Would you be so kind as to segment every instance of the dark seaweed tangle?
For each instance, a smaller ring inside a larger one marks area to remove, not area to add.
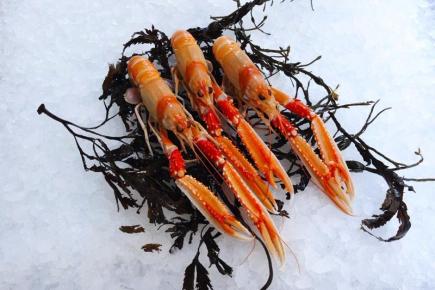
[[[110,65],[108,73],[102,85],[102,94],[99,98],[104,104],[106,110],[104,120],[95,127],[79,126],[52,113],[42,104],[37,111],[62,124],[73,136],[82,160],[84,169],[101,173],[113,191],[118,210],[120,204],[124,209],[135,208],[138,214],[145,207],[149,222],[164,228],[174,240],[169,252],[181,250],[186,240],[190,245],[196,233],[200,232],[198,251],[192,262],[186,268],[182,289],[212,289],[208,271],[199,261],[200,249],[204,244],[210,264],[222,275],[232,275],[232,268],[218,256],[220,251],[216,239],[219,235],[178,189],[168,174],[168,163],[155,137],[149,136],[153,154],[147,150],[142,130],[138,127],[133,106],[125,102],[123,94],[131,85],[127,77],[126,63],[129,58],[125,54],[127,49],[135,47],[143,50],[141,54],[158,64],[163,78],[171,79],[170,67],[172,52],[168,35],[154,27],[134,33],[129,41],[124,44],[121,57],[116,65]],[[369,172],[380,176],[386,181],[388,188],[380,213],[362,221],[361,228],[373,236],[370,230],[384,225],[394,217],[398,218],[400,225],[395,235],[387,239],[375,237],[382,241],[388,242],[400,239],[406,235],[411,225],[406,205],[403,199],[405,190],[415,191],[407,182],[430,181],[435,179],[418,179],[399,176],[396,171],[418,166],[424,159],[418,150],[419,161],[408,165],[393,160],[361,139],[364,132],[386,109],[375,112],[377,103],[372,101],[338,105],[338,95],[325,81],[307,68],[321,57],[308,63],[290,62],[290,47],[274,49],[263,48],[251,40],[250,31],[259,31],[267,34],[263,29],[267,16],[258,21],[253,16],[252,11],[257,6],[265,10],[268,5],[274,5],[272,0],[256,0],[242,5],[236,0],[237,8],[233,13],[223,17],[212,17],[212,22],[206,27],[189,29],[200,45],[205,55],[214,65],[214,74],[219,82],[222,76],[211,50],[213,40],[226,31],[231,31],[252,59],[269,77],[278,73],[288,77],[294,88],[294,96],[302,99],[309,105],[326,121],[331,121],[336,127],[334,137],[340,149],[344,150],[354,145],[362,160],[347,160],[348,168],[355,173]],[[298,193],[304,190],[310,178],[295,156],[290,152],[285,140],[274,135],[269,135],[270,146],[280,160],[286,161],[288,172],[297,182],[294,187]],[[356,133],[348,132],[336,117],[336,111],[370,105],[370,112],[362,128]],[[237,204],[230,203],[221,192],[218,179],[202,169],[199,162],[189,162],[188,169],[191,174],[209,186],[213,192],[217,193],[242,221]],[[297,125],[301,134],[314,146],[314,138],[306,120],[301,119],[287,111],[282,112]],[[99,133],[102,128],[120,120],[124,123],[126,133],[121,136],[111,136]],[[270,256],[261,240],[257,238],[264,249],[269,265],[269,276],[261,289],[266,289],[272,284],[273,270]],[[250,122],[259,130],[268,130],[256,116],[248,113]],[[121,227],[122,231],[129,233],[145,232],[140,225]],[[314,103],[310,94],[314,85],[325,93]],[[160,244],[148,244],[141,248],[147,251],[159,250]],[[281,216],[289,216],[282,208],[284,202],[278,201]],[[248,14],[250,27],[246,28],[243,20]],[[184,104],[191,110],[188,100]],[[180,97],[187,98],[182,92]]]

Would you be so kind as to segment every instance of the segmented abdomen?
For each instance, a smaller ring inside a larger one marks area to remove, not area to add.
[[[160,78],[160,75],[153,65],[150,61],[142,57],[138,56],[133,56],[128,62],[128,72],[131,80],[138,86],[143,86],[152,81],[156,79]]]
[[[216,59],[222,67],[226,75],[232,83],[234,85],[239,89],[241,89],[239,86],[239,77],[240,73],[244,68],[248,67],[252,67],[256,69],[254,64],[236,42],[230,38],[226,36],[221,36],[214,42],[213,47],[213,53]]]
[[[199,63],[201,68],[207,72],[207,66],[206,61],[202,52],[196,41],[191,34],[186,31],[176,31],[171,38],[171,44],[177,59],[177,67],[179,71],[182,75],[184,79],[189,79],[192,72],[188,70],[197,69]],[[192,64],[192,63],[196,65],[196,67],[189,68]]]

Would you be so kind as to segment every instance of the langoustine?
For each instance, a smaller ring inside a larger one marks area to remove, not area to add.
[[[216,140],[227,158],[245,179],[250,187],[268,209],[273,212],[277,207],[275,199],[270,189],[269,185],[276,188],[275,175],[283,182],[287,191],[293,194],[293,187],[290,179],[278,160],[234,105],[232,100],[218,85],[212,75],[209,68],[211,62],[207,62],[200,48],[191,34],[186,31],[176,31],[171,38],[171,43],[176,59],[176,64],[173,73],[176,86],[181,81],[193,106],[198,112],[210,133]],[[266,178],[269,184],[264,182],[255,169],[241,153],[231,140],[222,134],[222,127],[218,113],[226,119],[235,129],[257,167]]]
[[[248,56],[233,39],[226,36],[221,36],[213,43],[213,54],[223,70],[226,78],[237,91],[239,100],[254,108],[260,116],[267,118],[271,125],[287,139],[292,149],[302,162],[310,174],[314,182],[334,203],[340,209],[347,214],[352,215],[351,203],[354,197],[354,188],[349,171],[334,141],[329,134],[323,121],[318,115],[302,102],[291,97],[280,90],[269,85],[260,71]],[[294,113],[310,121],[313,133],[321,154],[321,158],[316,154],[308,143],[299,135],[295,126],[280,113],[279,109],[280,105]]]

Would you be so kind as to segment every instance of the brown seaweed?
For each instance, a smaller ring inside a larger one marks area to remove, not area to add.
[[[119,229],[120,231],[131,234],[136,233],[146,232],[142,226],[138,225],[133,225],[131,226],[121,226]]]
[[[62,124],[73,137],[78,149],[85,170],[101,173],[113,191],[116,203],[125,209],[134,208],[139,213],[146,208],[148,222],[164,227],[174,241],[169,252],[183,249],[186,241],[189,245],[200,230],[198,250],[193,260],[186,268],[182,289],[212,289],[207,269],[199,262],[200,249],[204,244],[210,264],[209,268],[214,266],[220,274],[231,276],[233,269],[219,257],[220,249],[216,241],[219,235],[178,189],[168,174],[168,163],[155,137],[151,136],[150,141],[154,154],[149,153],[144,143],[143,133],[137,125],[132,106],[124,101],[123,94],[131,85],[127,77],[126,64],[129,57],[125,55],[126,51],[133,46],[143,47],[143,54],[159,65],[159,70],[164,78],[170,79],[170,59],[172,52],[168,36],[163,32],[153,27],[136,32],[132,36],[123,46],[121,57],[115,65],[110,65],[107,75],[102,84],[102,94],[99,98],[104,104],[106,110],[103,122],[93,127],[80,126],[51,113],[42,103],[38,109],[38,114],[44,114]],[[406,190],[415,191],[408,183],[418,181],[433,181],[434,179],[407,178],[397,175],[397,171],[419,165],[423,160],[421,153],[417,151],[419,159],[416,163],[408,165],[393,160],[365,142],[362,138],[363,133],[386,109],[373,114],[377,103],[371,101],[341,105],[337,103],[338,95],[323,79],[309,70],[311,64],[321,58],[319,56],[309,63],[289,62],[290,47],[274,49],[262,47],[252,41],[250,31],[266,33],[263,29],[267,16],[258,21],[253,17],[252,11],[257,7],[265,9],[267,5],[273,5],[273,0],[255,0],[242,5],[236,0],[237,9],[229,15],[222,17],[212,17],[213,21],[207,27],[187,29],[197,40],[205,55],[214,65],[214,75],[219,81],[223,78],[211,51],[212,41],[227,30],[231,30],[253,61],[266,72],[268,77],[278,73],[285,75],[294,84],[294,97],[303,99],[310,106],[326,121],[332,121],[336,128],[334,137],[340,149],[344,150],[354,145],[362,160],[348,160],[347,163],[351,171],[358,173],[369,172],[383,177],[389,188],[381,208],[382,213],[362,221],[362,229],[371,234],[370,229],[383,226],[395,216],[399,219],[400,225],[396,235],[387,239],[376,237],[380,240],[390,242],[404,237],[410,228],[411,223],[403,197]],[[290,152],[284,139],[278,136],[272,135],[270,146],[280,160],[287,160],[289,164],[287,171],[292,178],[297,181],[295,185],[296,192],[302,192],[308,184],[310,177],[300,163],[295,155]],[[371,105],[370,113],[361,129],[355,133],[348,132],[335,116],[336,111],[357,108]],[[197,163],[189,163],[189,172],[208,186],[221,197],[239,219],[244,223],[237,204],[230,203],[223,194],[215,177],[210,175]],[[286,110],[282,113],[294,122],[302,136],[314,144],[314,138],[306,120],[301,119]],[[110,126],[110,122],[119,122],[119,118],[124,123],[125,133],[120,136],[109,136],[97,132],[104,126]],[[272,284],[273,270],[269,253],[260,238],[256,237],[264,249],[269,265],[269,275],[262,289],[266,289]],[[134,233],[145,231],[140,225],[120,227],[120,231]],[[259,130],[264,128],[257,116],[248,113],[250,122]],[[147,244],[142,247],[145,252],[160,251],[160,244]],[[318,86],[324,90],[324,96],[311,96],[311,86]],[[283,208],[284,202],[279,200],[280,215],[288,217],[288,213]],[[248,14],[250,27],[246,28],[244,21]],[[182,92],[181,97],[187,98]]]
[[[145,252],[160,252],[161,250],[161,246],[162,246],[161,244],[153,243],[148,243],[141,247],[141,249]]]

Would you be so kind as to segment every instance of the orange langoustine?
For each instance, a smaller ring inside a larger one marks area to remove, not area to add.
[[[310,174],[314,182],[334,203],[340,209],[347,214],[352,215],[351,203],[354,197],[354,189],[350,174],[346,164],[341,156],[340,152],[327,130],[323,120],[308,107],[301,102],[289,96],[280,90],[269,85],[261,72],[247,55],[234,40],[226,36],[222,36],[215,40],[213,47],[213,53],[223,70],[226,78],[237,91],[239,100],[256,110],[258,114],[267,118],[271,125],[287,139],[292,149],[302,162]],[[294,113],[310,121],[313,133],[321,154],[321,158],[315,153],[311,147],[298,133],[296,127],[280,113],[278,106],[282,106]]]
[[[217,84],[210,71],[210,62],[207,62],[200,48],[191,34],[186,31],[177,31],[172,35],[171,42],[176,59],[176,67],[172,70],[176,85],[181,81],[193,106],[198,112],[208,129],[211,135],[215,137],[227,158],[245,179],[250,187],[270,212],[274,212],[277,207],[276,202],[269,185],[276,187],[274,179],[276,175],[284,184],[287,191],[293,194],[293,187],[290,179],[278,160],[234,105],[232,100]],[[234,127],[241,139],[258,169],[266,178],[269,184],[265,183],[252,165],[246,159],[236,146],[226,137],[222,135],[222,126],[218,115],[219,113]]]

